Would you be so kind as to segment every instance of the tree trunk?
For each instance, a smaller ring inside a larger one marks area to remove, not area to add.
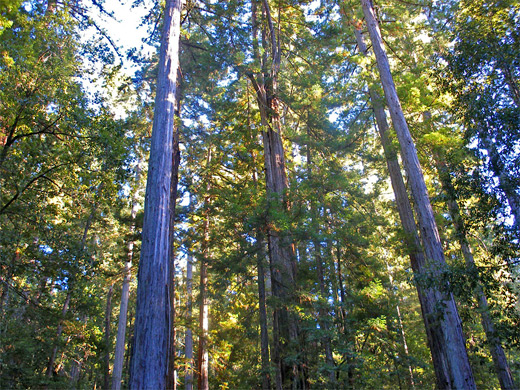
[[[193,390],[193,336],[191,326],[192,311],[193,299],[192,295],[193,287],[193,255],[189,252],[188,254],[186,275],[187,297],[187,311],[186,315],[188,322],[188,326],[186,330],[185,341],[185,357],[187,362],[185,378],[185,390]]]
[[[328,311],[324,306],[328,295],[325,286],[323,267],[323,262],[321,254],[321,249],[319,245],[316,241],[313,241],[318,277],[318,281],[320,292],[320,302],[318,302],[319,308],[318,310],[319,314],[319,323],[321,328],[325,334],[322,338],[322,342],[325,355],[325,362],[327,366],[326,371],[328,371],[329,386],[336,387],[335,370],[335,364],[332,352],[331,341],[329,334],[328,336],[329,328],[329,319],[330,315]]]
[[[125,349],[125,341],[127,325],[127,317],[129,298],[129,287],[131,279],[131,268],[134,242],[132,238],[128,245],[128,260],[125,264],[124,271],[124,275],[121,300],[117,334],[116,339],[116,343],[112,377],[112,390],[120,390],[121,386]]]
[[[409,376],[409,387],[415,390],[415,382],[413,368],[409,361],[409,352],[403,323],[400,309],[399,300],[395,292],[395,287],[393,280],[393,276],[391,271],[390,266],[385,260],[389,277],[390,286],[392,295],[396,298],[397,303],[396,304],[396,311],[398,323],[398,327],[400,332],[403,345],[404,355],[407,360]]]
[[[341,327],[344,337],[348,337],[349,330],[347,326],[346,295],[341,264],[341,249],[338,241],[336,244],[336,254],[337,282],[340,294],[340,304],[339,311]],[[347,381],[346,386],[351,389],[355,389],[355,382],[352,353],[350,350],[343,353],[343,358],[347,365]],[[332,250],[332,244],[331,247]]]
[[[263,0],[263,13],[268,31],[262,31],[262,40],[264,48],[264,54],[261,60],[262,66],[262,74],[257,81],[256,75],[248,74],[257,95],[257,100],[260,111],[263,129],[262,133],[264,149],[264,159],[269,212],[268,213],[268,249],[270,262],[272,289],[273,296],[277,298],[277,303],[273,311],[273,348],[271,356],[276,370],[276,386],[278,390],[289,387],[305,387],[302,365],[293,359],[293,363],[287,362],[286,357],[290,355],[291,344],[298,345],[298,323],[296,314],[289,311],[289,305],[295,301],[293,290],[296,274],[295,248],[287,232],[276,228],[272,215],[280,212],[284,214],[288,208],[288,203],[285,194],[288,188],[285,164],[285,153],[281,136],[281,129],[279,113],[278,86],[278,76],[280,68],[280,44],[279,37],[274,27],[268,0]],[[271,62],[270,66],[266,63],[270,54]],[[267,36],[271,38],[267,43]],[[253,20],[254,27],[257,22]]]
[[[378,130],[383,148],[392,187],[396,201],[396,205],[405,236],[405,242],[407,246],[411,264],[414,273],[417,277],[425,270],[426,264],[426,260],[424,256],[413,213],[412,207],[410,203],[398,160],[397,152],[393,146],[388,134],[389,129],[384,106],[383,101],[374,87],[369,86],[369,94],[371,101]],[[422,315],[426,330],[429,347],[443,342],[438,332],[435,331],[436,326],[432,321],[435,315],[433,311],[434,305],[427,303],[437,298],[438,293],[431,289],[426,289],[417,284],[417,291],[421,307]],[[356,39],[361,53],[366,56],[369,54],[361,31],[356,28],[355,31]],[[413,387],[413,371],[411,371],[411,377]]]
[[[198,390],[209,390],[209,378],[208,374],[209,366],[209,357],[207,347],[207,342],[209,326],[208,310],[207,287],[208,280],[207,273],[207,266],[210,258],[209,237],[210,239],[209,230],[210,226],[209,219],[209,205],[210,201],[209,192],[211,188],[210,165],[212,157],[211,146],[208,150],[206,170],[208,170],[206,189],[206,196],[204,200],[204,218],[202,252],[202,257],[200,263],[200,284],[199,291],[200,295],[199,318],[199,328],[200,332],[198,348],[198,364],[197,368],[198,374]]]
[[[445,260],[437,228],[416,150],[403,113],[390,70],[388,59],[384,50],[378,23],[375,17],[371,0],[361,0],[366,21],[377,63],[382,84],[394,127],[401,147],[401,153],[408,175],[413,197],[417,206],[418,221],[429,271],[437,278],[443,277],[441,272],[445,265]],[[472,389],[476,388],[465,346],[465,342],[461,323],[455,303],[450,293],[446,291],[440,294],[439,299],[427,295],[427,299],[432,301],[424,303],[432,306],[432,310],[437,311],[439,315],[439,330],[442,335],[438,343],[430,343],[437,381],[437,386],[441,389]]]
[[[69,289],[66,296],[64,304],[62,308],[61,315],[58,325],[56,333],[56,344],[53,348],[47,367],[46,376],[50,378],[53,376],[54,370],[54,366],[57,355],[58,347],[59,340],[63,331],[63,322],[68,311],[71,297],[71,290],[69,285]]]
[[[256,255],[257,261],[258,288],[259,304],[260,339],[261,349],[261,360],[262,390],[271,390],[271,375],[269,342],[267,314],[265,275],[265,268],[264,263],[267,258],[265,251],[265,238],[262,232],[263,226],[258,226],[256,230],[256,245],[257,251]],[[258,58],[257,29],[257,21],[256,16],[257,10],[256,1],[253,0],[251,4],[252,8],[252,13],[253,35],[255,58]],[[258,189],[257,154],[252,150],[253,171],[251,176],[256,189]],[[249,95],[248,97],[248,127],[251,132],[251,142],[255,141],[254,133],[252,130],[250,121],[250,112]]]
[[[161,43],[150,157],[145,202],[142,240],[141,257],[139,264],[134,348],[130,372],[130,388],[135,390],[149,388],[160,390],[167,388],[168,374],[172,339],[170,330],[173,326],[171,308],[174,297],[170,296],[171,283],[170,254],[170,237],[169,233],[172,165],[175,124],[176,97],[179,45],[181,0],[167,0],[164,13],[164,22]]]
[[[20,256],[20,251],[17,248],[11,256],[11,260],[9,265],[7,265],[7,273],[4,280],[2,277],[2,293],[0,299],[0,314],[3,321],[5,316],[5,312],[7,311],[9,304],[10,294],[9,290],[11,281],[15,267],[19,260]],[[18,241],[15,245],[16,248],[20,245]]]
[[[204,253],[200,263],[200,296],[199,319],[199,323],[200,333],[198,347],[198,390],[209,390],[208,371],[208,360],[207,341],[209,324],[208,319],[207,285],[207,264],[209,229],[209,221],[207,216],[204,225]]]
[[[482,287],[479,281],[476,282],[474,291],[477,301],[482,325],[486,335],[487,341],[500,385],[503,390],[512,390],[516,388],[511,371],[501,344],[501,340],[497,333],[492,319],[490,315],[488,302]],[[447,166],[438,156],[436,162],[442,188],[447,197],[448,207],[465,262],[467,269],[475,275],[479,275],[466,235],[466,228],[463,221],[458,204],[456,200],[455,192]]]
[[[125,341],[127,325],[127,318],[129,298],[129,292],[131,277],[131,270],[134,253],[134,247],[135,221],[139,205],[136,192],[133,197],[132,203],[131,216],[130,238],[127,247],[127,258],[123,271],[124,277],[123,281],[117,334],[112,377],[112,390],[120,390],[122,377],[125,349]],[[141,159],[139,158],[136,168],[136,182],[138,186],[141,174]]]
[[[265,270],[264,266],[265,256],[264,245],[265,247],[264,238],[259,234],[257,234],[257,246],[258,250],[257,255],[258,289],[259,299],[260,330],[261,352],[262,378],[262,390],[271,390],[270,366],[269,361],[269,342],[267,324],[266,297],[265,284]]]
[[[401,314],[399,304],[397,304],[396,307],[396,311],[398,320],[398,324],[403,344],[404,352],[406,358],[409,359],[409,353],[407,341]],[[413,368],[409,361],[407,363],[408,367],[410,388],[414,389],[415,390],[415,382]]]
[[[181,82],[180,64],[177,73],[177,85],[175,93],[177,106],[175,111],[176,129],[173,136],[172,155],[172,166],[170,190],[170,205],[169,240],[169,268],[170,272],[169,279],[169,297],[171,297],[170,308],[170,347],[167,372],[167,389],[176,390],[177,381],[176,378],[177,374],[175,364],[175,343],[176,339],[175,316],[176,305],[175,304],[175,248],[174,244],[175,238],[174,232],[176,212],[176,207],[178,180],[178,173],[180,162],[179,135],[180,129],[181,90],[180,86]]]
[[[107,295],[107,299],[105,317],[105,343],[106,351],[105,349],[104,368],[104,376],[103,389],[108,390],[110,387],[110,345],[111,327],[112,303],[113,287],[113,283],[109,288]]]
[[[134,338],[133,333],[134,335],[135,321],[135,312],[130,309],[128,320],[128,334],[131,335],[130,339],[128,343],[128,353],[126,353],[125,359],[123,367],[123,372],[126,372],[127,374],[125,378],[122,378],[122,383],[124,383],[126,378],[126,383],[130,382],[129,381],[129,377],[131,362],[133,354]]]

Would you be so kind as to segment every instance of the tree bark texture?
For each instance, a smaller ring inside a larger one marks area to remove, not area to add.
[[[420,276],[427,271],[427,264],[422,247],[414,217],[413,210],[408,195],[397,156],[397,152],[393,147],[388,135],[389,127],[382,99],[373,87],[369,87],[369,93],[375,117],[383,148],[399,215],[405,236],[405,242],[407,246],[412,268],[416,276]],[[416,285],[419,300],[426,331],[428,344],[431,352],[438,381],[442,383],[447,382],[449,374],[444,369],[443,356],[441,352],[444,344],[444,340],[435,320],[436,316],[435,307],[442,302],[440,292],[432,288],[426,288],[421,285]],[[369,55],[361,30],[355,29],[356,38],[360,51],[365,55]]]
[[[172,318],[171,307],[174,297],[170,296],[170,279],[171,275],[169,249],[170,241],[169,236],[172,162],[175,125],[176,96],[179,46],[181,0],[167,0],[164,13],[164,19],[161,43],[151,147],[145,201],[141,255],[138,276],[137,301],[134,342],[134,349],[130,372],[130,389],[152,389],[160,390],[166,388],[170,355]]]
[[[371,0],[361,0],[363,10],[377,63],[381,81],[392,120],[401,148],[401,155],[408,175],[413,197],[415,201],[420,231],[426,258],[428,271],[433,273],[434,277],[442,277],[441,272],[445,267],[445,261],[440,239],[416,150],[404,116],[392,77],[387,56],[383,47],[381,35]],[[437,344],[430,343],[437,381],[437,387],[441,389],[476,389],[475,383],[467,354],[461,321],[453,298],[449,292],[445,291],[440,293],[440,300],[435,297],[430,301],[428,295],[424,305],[432,306],[432,311],[438,314],[432,321],[438,321],[439,325],[432,332],[440,331],[441,343]],[[441,308],[437,309],[436,302],[442,302]]]
[[[262,227],[258,227],[256,233],[256,243],[257,251],[256,255],[257,261],[258,287],[260,332],[262,379],[262,390],[271,390],[271,373],[268,326],[267,313],[266,293],[265,274],[265,268],[264,263],[267,259],[265,249],[265,238],[262,231]],[[252,0],[253,28],[256,29],[256,2]],[[252,179],[256,189],[258,187],[258,173],[256,167],[252,173]],[[256,153],[253,152],[253,166],[257,167],[256,163],[257,159]],[[257,33],[255,32],[253,36],[256,40]]]
[[[302,365],[296,362],[288,363],[286,359],[291,353],[291,344],[298,344],[299,334],[297,316],[290,309],[291,302],[295,301],[293,289],[296,276],[296,263],[294,246],[287,232],[276,228],[272,219],[273,211],[284,212],[288,210],[288,203],[286,197],[288,186],[285,164],[285,153],[281,136],[281,128],[279,111],[278,86],[277,86],[281,60],[280,53],[280,41],[272,19],[270,7],[267,0],[262,0],[262,13],[266,27],[262,32],[262,42],[264,49],[262,58],[255,58],[262,64],[262,74],[258,76],[248,74],[256,93],[263,128],[262,135],[263,140],[265,172],[269,212],[268,221],[268,250],[270,262],[272,293],[276,301],[273,311],[273,348],[270,355],[276,370],[275,384],[276,389],[305,387]],[[253,15],[253,39],[256,43],[256,15]],[[259,49],[253,50],[259,57]]]

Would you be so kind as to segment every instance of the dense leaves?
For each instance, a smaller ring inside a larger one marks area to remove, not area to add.
[[[518,253],[520,80],[520,8],[513,0],[428,2],[376,1],[376,8],[397,89],[422,164],[448,267],[415,277],[407,257],[410,252],[396,209],[368,90],[384,95],[377,79],[374,59],[359,52],[353,29],[363,27],[363,14],[357,1],[197,1],[186,1],[182,14],[180,66],[181,116],[179,123],[181,158],[175,230],[176,272],[176,360],[178,388],[186,388],[196,362],[189,358],[188,332],[194,333],[195,357],[202,337],[209,354],[209,388],[270,388],[277,384],[275,314],[284,307],[297,332],[284,340],[282,363],[300,370],[294,385],[310,388],[431,388],[436,382],[416,289],[441,286],[454,295],[461,315],[468,353],[478,387],[499,387],[481,318],[478,291],[485,293],[496,333],[506,352],[515,381],[519,383]],[[139,258],[144,176],[151,126],[158,58],[132,50],[128,55],[140,70],[130,77],[121,74],[113,59],[120,58],[102,34],[88,40],[81,38],[91,19],[83,8],[105,13],[104,4],[70,2],[6,1],[0,5],[0,388],[91,388],[104,386],[111,370],[124,264],[131,251],[135,263]],[[275,196],[266,186],[263,138],[272,118],[278,116],[288,185]],[[294,251],[294,281],[286,302],[273,292],[269,235],[280,234]],[[135,310],[135,282],[131,285],[122,387],[127,386]],[[149,43],[158,44],[162,7],[156,3],[144,21],[150,28]],[[275,110],[266,110],[258,96],[272,88],[272,75],[276,74]],[[207,334],[198,324],[202,290],[209,309]],[[193,261],[194,274],[187,280],[187,260]],[[468,264],[464,244],[470,248],[475,264]],[[262,331],[268,336],[268,347],[261,342]],[[395,134],[390,130],[390,139],[398,151]],[[199,278],[204,263],[208,278]]]

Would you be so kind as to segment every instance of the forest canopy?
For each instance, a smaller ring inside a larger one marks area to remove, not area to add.
[[[6,0],[0,2],[0,389],[377,389],[465,389],[488,388],[515,389],[520,385],[520,6],[516,0],[198,0],[134,1],[121,4],[145,11],[141,23],[148,33],[142,42],[130,35],[121,47],[100,19],[118,20],[108,0]]]

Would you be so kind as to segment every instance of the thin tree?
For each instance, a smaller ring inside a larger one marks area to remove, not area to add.
[[[206,167],[208,173],[206,179],[206,195],[204,199],[204,216],[203,231],[202,256],[200,260],[199,307],[199,329],[198,358],[197,363],[198,385],[198,390],[209,390],[209,358],[207,344],[209,326],[208,299],[207,285],[208,281],[208,264],[210,257],[210,249],[209,245],[210,231],[210,226],[209,215],[211,182],[210,165],[212,157],[210,145],[207,152]]]
[[[135,221],[139,205],[136,192],[134,195],[132,201],[131,215],[130,238],[127,245],[127,257],[123,271],[124,278],[123,279],[121,300],[117,334],[114,360],[112,376],[112,390],[120,390],[123,369],[125,348],[125,341],[127,325],[127,319],[129,298],[130,284],[132,275],[131,271],[134,254],[134,248],[135,242],[134,238],[135,230]],[[141,172],[141,161],[139,158],[136,168],[136,183],[139,183]]]
[[[170,198],[169,247],[169,296],[172,297],[170,308],[170,320],[172,325],[170,327],[170,340],[176,340],[176,329],[174,325],[176,309],[175,300],[175,248],[174,244],[175,240],[174,230],[176,213],[176,206],[179,175],[178,175],[181,158],[179,144],[180,122],[181,100],[181,81],[182,73],[179,65],[177,72],[177,85],[175,93],[175,99],[176,103],[175,116],[176,122],[173,136],[172,155],[172,168],[170,186]],[[169,357],[169,365],[167,369],[167,389],[176,390],[177,382],[176,378],[177,374],[175,363],[175,342],[170,342]]]
[[[111,324],[112,308],[113,284],[111,284],[108,291],[107,296],[107,300],[105,314],[105,345],[106,349],[104,359],[104,374],[103,389],[109,389],[110,381],[110,355],[111,345],[110,341],[111,333]]]
[[[74,288],[74,281],[70,280],[68,284],[67,294],[63,305],[56,333],[56,343],[53,348],[47,365],[46,374],[47,377],[52,377],[54,372],[54,366],[57,355],[58,350],[58,346],[59,340],[63,331],[63,325],[66,316],[69,310],[70,302]],[[80,246],[80,253],[84,252],[88,235],[97,207],[97,201],[93,207],[86,222],[81,241]],[[99,192],[100,187],[99,185],[98,190]]]
[[[335,365],[329,332],[329,320],[330,316],[324,302],[328,296],[325,280],[321,245],[315,235],[312,240],[315,258],[319,289],[321,301],[318,304],[319,324],[324,333],[322,338],[322,342],[325,354],[326,371],[328,371],[329,386],[336,387],[336,378]],[[312,196],[310,201],[311,223],[313,234],[319,234],[318,218],[319,214],[315,199]],[[314,177],[312,169],[313,161],[310,143],[306,144],[307,160],[307,172],[309,180],[312,181]],[[310,130],[308,127],[307,134],[310,140]]]
[[[259,310],[260,332],[261,356],[262,378],[262,390],[271,390],[269,338],[267,320],[266,290],[265,279],[265,268],[264,263],[267,258],[265,248],[265,239],[262,230],[263,226],[258,226],[255,233],[257,253],[256,254],[257,263]],[[256,190],[258,186],[257,158],[256,154],[253,150],[252,156],[253,164],[252,179]],[[253,0],[252,7],[253,16],[256,14],[256,4]],[[248,122],[250,118],[249,107],[249,94],[248,97]],[[249,122],[249,129],[251,129],[251,125]],[[255,26],[255,18],[253,22]]]
[[[158,390],[167,388],[169,361],[172,341],[171,337],[172,319],[171,306],[175,297],[170,296],[171,267],[169,246],[170,242],[169,230],[173,147],[175,125],[176,95],[179,54],[181,0],[167,0],[164,12],[154,116],[145,203],[141,255],[138,276],[137,301],[133,355],[130,371],[130,388],[135,389],[153,388]]]
[[[191,249],[188,249],[186,276],[187,298],[186,311],[186,317],[189,322],[186,330],[185,339],[185,353],[186,363],[185,386],[185,390],[193,390],[193,335],[191,322],[193,301],[193,256],[191,253]]]
[[[397,287],[394,283],[392,271],[390,265],[386,259],[385,260],[386,266],[388,273],[391,291],[392,295],[396,301],[396,310],[398,325],[398,327],[403,345],[404,355],[407,360],[409,376],[409,384],[412,389],[415,390],[415,382],[413,368],[409,359],[409,351],[404,327],[400,307],[400,302],[399,298],[395,292]]]

